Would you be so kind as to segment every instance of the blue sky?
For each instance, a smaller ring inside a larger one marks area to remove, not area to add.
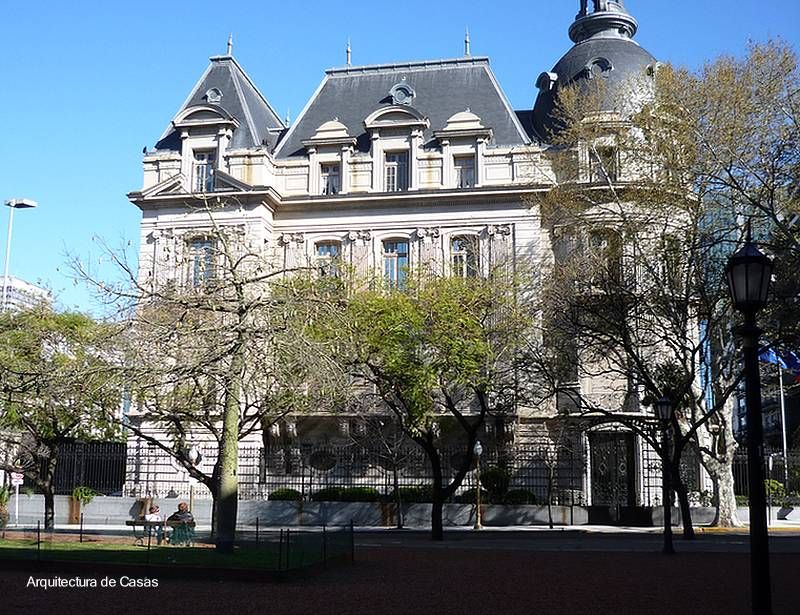
[[[88,290],[74,285],[65,263],[67,252],[95,262],[99,253],[92,239],[97,236],[114,245],[130,244],[135,253],[140,213],[124,196],[141,186],[141,147],[151,148],[206,67],[208,56],[223,53],[229,32],[234,32],[234,55],[279,113],[295,118],[322,79],[324,68],[343,65],[346,40],[352,39],[353,65],[461,56],[465,26],[469,26],[473,55],[488,55],[496,75],[515,109],[531,109],[535,95],[534,79],[543,71],[550,69],[570,45],[566,32],[578,8],[579,0],[473,2],[469,0],[406,1],[402,3],[348,2],[180,2],[140,0],[133,2],[10,2],[1,4],[2,71],[0,173],[0,199],[27,197],[39,201],[39,209],[16,212],[11,263],[12,274],[53,288],[62,307],[96,310]],[[800,49],[800,0],[675,1],[628,0],[626,6],[641,24],[636,40],[660,60],[695,68],[722,53],[742,55],[748,41],[779,37]],[[0,240],[5,247],[7,208],[0,209]]]

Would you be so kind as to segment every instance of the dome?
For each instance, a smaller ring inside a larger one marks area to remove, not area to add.
[[[556,64],[552,70],[541,74],[536,83],[539,93],[534,107],[533,122],[537,134],[546,141],[559,130],[558,121],[553,116],[555,102],[560,88],[576,84],[582,89],[587,90],[600,79],[604,89],[602,111],[614,111],[627,115],[639,108],[643,98],[651,93],[653,68],[656,64],[656,59],[633,40],[638,27],[636,20],[627,12],[621,2],[595,2],[595,11],[590,14],[582,9],[571,26],[569,33],[575,44]]]

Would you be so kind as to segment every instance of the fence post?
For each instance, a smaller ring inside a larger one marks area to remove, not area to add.
[[[287,528],[286,533],[286,566],[285,570],[288,572],[290,565],[290,537],[291,535],[290,528]]]
[[[327,541],[326,524],[323,523],[322,530],[322,550],[323,568],[326,569],[327,567]]]
[[[279,548],[278,569],[280,572],[283,558],[283,535],[284,531],[281,527],[279,538]]]
[[[79,540],[80,543],[84,542],[83,541],[84,515],[83,511],[81,512],[80,519]]]
[[[259,518],[257,515],[256,520],[256,546],[258,549],[259,543]]]
[[[147,528],[148,535],[146,560],[148,567],[150,564],[150,553],[152,536],[152,532],[153,528],[149,526]]]
[[[350,542],[351,558],[351,562],[354,562],[355,558],[355,551],[354,528],[354,523],[352,518],[350,524]]]
[[[41,543],[41,521],[37,519],[37,561],[41,560],[40,559]]]

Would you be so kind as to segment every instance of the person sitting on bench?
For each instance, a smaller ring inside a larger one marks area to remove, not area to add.
[[[149,507],[149,512],[145,514],[144,519],[146,522],[163,524],[163,517],[160,512],[159,506],[154,504]],[[163,537],[163,526],[159,524],[156,528],[157,544],[161,544]],[[152,531],[152,526],[147,528],[148,536]]]
[[[185,502],[179,502],[177,511],[168,517],[166,524],[173,528],[169,542],[173,545],[186,544],[191,545],[194,541],[194,527],[195,525],[193,516]]]

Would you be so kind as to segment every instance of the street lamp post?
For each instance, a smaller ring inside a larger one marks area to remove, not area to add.
[[[481,521],[481,486],[480,479],[481,457],[483,450],[480,441],[476,441],[474,446],[473,451],[476,456],[476,520],[474,526],[475,531],[483,529]]]
[[[9,271],[14,212],[17,209],[24,209],[35,208],[38,204],[32,199],[10,199],[5,201],[5,205],[10,208],[6,247],[4,270],[2,296],[2,301],[0,304],[0,311],[5,310],[7,306],[9,277]]]
[[[744,364],[748,454],[752,603],[753,613],[763,615],[771,614],[771,597],[768,534],[766,518],[766,497],[763,473],[764,469],[763,432],[760,377],[758,359],[758,343],[760,331],[756,324],[756,314],[766,303],[773,266],[771,261],[752,243],[749,226],[744,246],[730,258],[726,267],[726,276],[734,307],[744,315],[744,324],[736,330],[742,339]]]
[[[670,453],[671,447],[671,440],[669,433],[674,409],[671,400],[663,395],[655,404],[656,412],[661,424],[662,466],[662,489],[664,532],[664,543],[662,553],[667,554],[674,554],[672,526],[671,477]]]
[[[195,445],[193,445],[187,452],[187,456],[192,466],[196,468],[203,457]],[[193,512],[193,487],[196,479],[189,473],[189,510]]]

